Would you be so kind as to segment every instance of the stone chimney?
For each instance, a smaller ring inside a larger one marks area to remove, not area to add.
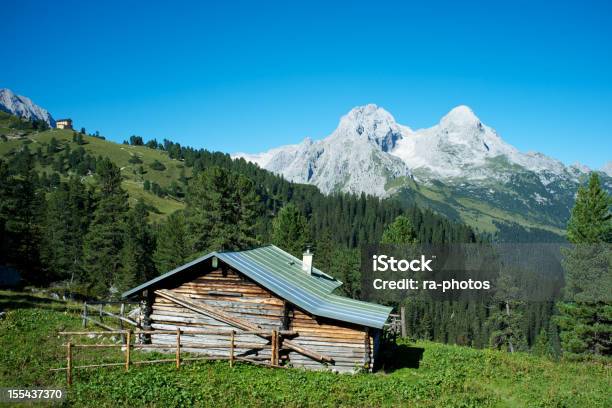
[[[312,270],[313,254],[310,250],[310,247],[307,247],[306,251],[303,254],[302,266],[302,270],[309,275],[313,274],[312,273]]]

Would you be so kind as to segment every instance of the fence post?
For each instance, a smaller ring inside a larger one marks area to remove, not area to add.
[[[280,335],[279,331],[275,331],[276,342],[275,359],[275,365],[278,366],[279,364],[280,343]]]
[[[86,328],[87,324],[87,313],[88,309],[87,302],[84,302],[83,307],[83,328]]]
[[[67,348],[67,385],[71,386],[72,382],[72,343],[68,341]]]
[[[131,330],[128,330],[126,336],[126,355],[125,372],[129,371],[130,361],[131,336]]]
[[[401,329],[401,336],[405,338],[407,336],[406,329],[405,309],[405,308],[403,305],[400,309],[400,313]]]
[[[180,367],[180,354],[181,344],[180,346],[181,338],[180,340],[181,333],[180,329],[177,329],[176,334],[176,368],[179,369]]]
[[[233,329],[231,332],[230,352],[230,367],[233,367],[234,363],[234,355],[235,337],[235,332]]]
[[[277,330],[273,330],[272,332],[271,347],[271,359],[270,361],[272,366],[274,366],[278,364],[278,334]]]
[[[121,303],[120,310],[120,317],[124,317],[124,309],[125,303]],[[120,330],[124,331],[124,325],[123,320],[119,319],[119,326]],[[122,342],[125,342],[126,340],[125,336],[123,333],[121,336],[122,338]]]

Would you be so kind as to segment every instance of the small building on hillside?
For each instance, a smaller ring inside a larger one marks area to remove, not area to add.
[[[189,331],[226,331],[274,330],[290,332],[290,336],[280,339],[279,364],[310,369],[329,369],[340,372],[371,371],[378,362],[383,329],[392,308],[339,296],[331,293],[343,283],[312,266],[312,254],[308,250],[301,260],[275,246],[271,245],[254,249],[232,252],[213,252],[147,282],[124,293],[123,298],[137,298],[141,300],[143,328],[150,330],[180,330],[190,342],[217,344],[224,339],[213,334],[195,334],[189,337]],[[236,355],[258,359],[270,358],[272,351],[262,345],[270,343],[270,336],[245,335],[244,343],[236,345]],[[158,347],[165,344],[170,349],[175,345],[175,336],[169,332],[157,334],[153,332],[146,341]],[[187,342],[184,351],[227,357],[228,348],[190,350]]]
[[[73,129],[72,120],[70,119],[59,119],[57,120],[56,121],[56,128],[59,129]]]

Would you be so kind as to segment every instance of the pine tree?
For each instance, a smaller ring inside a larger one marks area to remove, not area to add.
[[[52,279],[68,280],[72,283],[83,278],[82,259],[83,240],[89,223],[90,201],[89,193],[83,183],[78,178],[71,178],[68,183],[61,183],[57,189],[50,194],[47,201],[46,212],[43,225],[43,238],[41,254],[45,265]]]
[[[568,225],[568,238],[575,246],[564,251],[563,266],[566,274],[565,279],[564,300],[556,305],[560,313],[555,320],[560,328],[561,347],[565,355],[572,357],[583,355],[612,355],[612,308],[610,304],[610,293],[612,293],[612,278],[610,271],[612,260],[612,251],[609,245],[612,241],[612,216],[610,212],[611,198],[600,186],[599,178],[596,173],[592,173],[587,187],[579,189],[576,200]]]
[[[320,237],[315,243],[315,255],[313,259],[314,263],[316,267],[325,272],[330,273],[334,255],[336,250],[335,247],[330,230],[327,229],[322,232]]]
[[[8,261],[8,255],[10,251],[8,232],[5,225],[10,217],[10,207],[9,202],[12,193],[11,184],[12,180],[9,172],[9,168],[7,164],[4,160],[0,159],[0,262],[5,263]]]
[[[343,282],[341,288],[345,295],[354,298],[359,298],[361,293],[360,253],[358,249],[344,249],[340,248],[335,250],[331,263],[329,274],[339,279]]]
[[[39,188],[39,180],[35,168],[34,159],[26,145],[14,158],[10,164],[10,168],[4,176],[6,183],[3,187],[5,200],[2,204],[4,223],[4,233],[5,245],[8,250],[6,257],[10,263],[19,267],[22,271],[22,275],[28,282],[39,285],[45,283],[47,279],[42,273],[40,262],[40,246],[41,226],[45,203],[44,191]]]
[[[488,320],[491,334],[490,337],[490,344],[493,348],[500,349],[505,349],[512,353],[526,348],[526,342],[521,325],[523,321],[523,310],[524,302],[520,300],[520,295],[513,272],[510,270],[503,269],[500,273],[494,285],[495,289],[491,314]]]
[[[261,211],[259,197],[252,182],[244,176],[223,169],[219,167],[211,167],[198,175],[190,184],[186,200],[187,206],[186,210],[189,234],[194,252],[201,252],[213,250],[234,250],[248,248],[258,243],[255,232]]]
[[[183,211],[176,211],[169,216],[163,224],[159,227],[157,235],[157,246],[154,255],[154,259],[157,271],[164,273],[184,264],[190,259],[192,255],[187,234],[187,226],[185,217]]]
[[[120,169],[108,159],[101,159],[97,165],[96,174],[98,185],[95,208],[89,230],[84,239],[84,267],[92,294],[103,296],[108,295],[110,287],[117,291],[121,261],[121,253],[124,237],[124,222],[126,213],[128,209],[127,200],[127,195],[121,187],[121,178]]]
[[[547,357],[552,357],[553,353],[547,329],[541,328],[540,332],[536,338],[534,346],[532,348],[532,353],[536,355]]]
[[[405,244],[412,244],[417,242],[415,230],[409,218],[404,215],[400,215],[387,227],[382,236],[381,243],[384,244],[394,244],[398,245]]]
[[[123,245],[121,256],[121,266],[117,282],[118,289],[122,291],[149,280],[157,275],[155,265],[153,259],[153,255],[155,248],[155,237],[150,225],[147,222],[148,212],[143,201],[139,200],[134,208],[130,209],[127,214],[125,219]]]
[[[295,205],[291,204],[287,204],[280,210],[272,222],[272,243],[297,257],[301,258],[303,252],[310,239],[309,236],[307,221],[303,214],[299,211]]]
[[[590,176],[587,188],[581,186],[578,191],[576,201],[569,220],[567,228],[567,237],[569,241],[575,244],[585,244],[608,243],[612,243],[612,215],[609,208],[612,204],[611,197],[601,187],[598,174],[594,172]]]

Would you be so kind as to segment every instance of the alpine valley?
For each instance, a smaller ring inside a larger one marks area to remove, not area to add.
[[[235,153],[233,157],[246,159],[293,182],[313,184],[326,194],[337,192],[364,193],[384,197],[396,197],[403,201],[432,209],[452,219],[463,221],[481,231],[496,234],[502,240],[517,241],[524,237],[528,240],[561,240],[578,187],[584,182],[591,170],[579,164],[568,166],[557,160],[535,152],[523,153],[504,141],[494,129],[482,123],[468,106],[459,106],[453,109],[435,125],[426,129],[415,130],[397,123],[389,112],[373,104],[354,108],[341,119],[339,125],[327,138],[317,141],[307,138],[299,144],[280,147],[260,154]],[[609,162],[599,173],[608,192],[612,190],[611,166]]]
[[[468,106],[457,106],[431,128],[415,130],[397,123],[389,112],[373,104],[354,108],[341,119],[339,125],[328,137],[317,141],[307,138],[299,144],[280,147],[260,154],[237,153],[230,156],[235,159],[245,159],[292,182],[313,185],[326,195],[341,192],[372,195],[400,200],[403,205],[413,205],[430,209],[451,219],[465,223],[502,241],[561,241],[578,186],[585,182],[591,170],[581,165],[566,166],[561,162],[540,153],[523,153],[507,143],[490,127],[482,123]],[[142,198],[162,216],[184,207],[183,200],[176,194],[150,194],[141,187],[146,181],[168,191],[193,172],[179,154],[172,154],[164,148],[159,149],[131,143],[117,144],[100,137],[88,137],[81,143],[73,141],[76,133],[70,130],[53,129],[55,122],[47,110],[8,89],[0,89],[0,157],[11,156],[30,142],[35,150],[55,141],[66,155],[80,149],[90,155],[109,157],[121,168],[124,176],[123,185],[133,199]],[[612,161],[599,171],[604,188],[612,192]],[[44,123],[52,129],[22,129],[16,117],[32,122]],[[147,167],[159,162],[151,172],[142,171],[143,162]],[[41,168],[40,172],[54,172],[50,164]]]

